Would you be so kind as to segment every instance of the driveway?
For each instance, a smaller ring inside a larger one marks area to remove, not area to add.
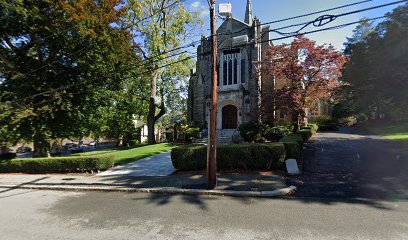
[[[299,187],[296,196],[301,197],[365,198],[372,199],[408,199],[408,143],[404,142],[387,140],[380,137],[367,134],[358,129],[348,128],[342,128],[337,132],[328,132],[316,134],[304,147],[303,158],[302,175],[295,177],[291,177],[287,179],[288,184],[293,184]]]
[[[143,176],[167,176],[171,174],[176,171],[172,164],[171,159],[170,152],[164,153],[145,158],[134,162],[118,166],[114,168],[104,172],[97,175],[100,176],[128,176],[132,177]]]

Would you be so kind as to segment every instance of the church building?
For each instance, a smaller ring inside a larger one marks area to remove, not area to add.
[[[263,26],[260,20],[253,16],[252,9],[252,0],[247,0],[245,18],[243,21],[228,15],[217,31],[218,49],[217,61],[218,79],[218,93],[217,130],[229,131],[236,130],[240,124],[248,122],[257,122],[261,120],[265,123],[272,123],[278,120],[287,121],[291,121],[291,116],[281,113],[277,113],[273,110],[271,112],[261,111],[261,108],[266,109],[275,109],[267,103],[262,103],[262,92],[271,91],[276,87],[283,84],[275,81],[274,77],[260,75],[260,67],[262,60],[266,55],[266,51],[272,44],[269,37],[269,25]],[[208,124],[209,118],[209,110],[211,99],[211,44],[212,46],[211,38],[202,37],[201,43],[197,48],[197,58],[196,69],[191,71],[191,77],[189,82],[188,99],[188,120],[197,125],[204,125]]]

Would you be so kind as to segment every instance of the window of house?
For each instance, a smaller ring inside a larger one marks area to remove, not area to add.
[[[217,86],[221,85],[220,84],[220,79],[221,81],[220,76],[220,66],[218,63],[216,67],[217,73]]]
[[[240,49],[234,49],[230,50],[226,50],[223,52],[222,59],[222,69],[219,70],[222,72],[222,80],[219,81],[222,82],[224,86],[230,85],[234,85],[239,84],[241,78],[241,82],[244,83],[245,81],[245,67],[246,67],[244,59],[241,59],[241,56]]]
[[[227,70],[226,72],[227,68],[228,64],[227,65],[227,61],[224,57],[223,64],[223,85],[228,85],[227,82],[228,84],[227,79],[228,81],[227,74]]]
[[[245,83],[245,76],[246,78],[245,73],[246,73],[245,68],[246,70],[245,65],[245,59],[241,59],[241,83]]]
[[[238,59],[236,58],[234,58],[234,75],[233,80],[234,84],[237,84],[238,82]]]

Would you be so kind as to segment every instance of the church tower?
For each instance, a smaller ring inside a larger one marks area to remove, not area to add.
[[[252,0],[247,0],[246,10],[245,14],[245,18],[244,22],[251,26],[252,26],[253,21],[252,4]]]

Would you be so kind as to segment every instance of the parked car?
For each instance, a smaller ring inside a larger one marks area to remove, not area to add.
[[[17,148],[16,152],[19,153],[23,153],[32,152],[32,149],[29,147],[25,146],[21,146]]]
[[[77,148],[77,144],[76,144],[72,142],[67,142],[69,143],[65,143],[63,147],[64,147],[65,150],[72,150]]]
[[[89,146],[93,146],[94,147],[98,145],[98,141],[96,140],[95,140],[91,142],[90,141]]]

